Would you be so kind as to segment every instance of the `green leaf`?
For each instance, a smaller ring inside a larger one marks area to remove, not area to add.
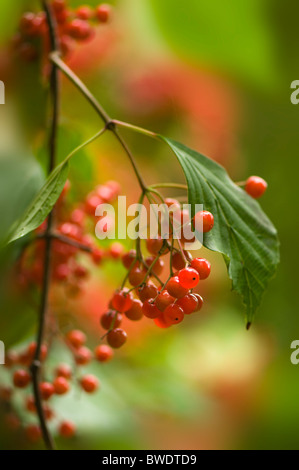
[[[1,177],[0,190],[0,216],[1,220],[0,229],[0,244],[6,240],[10,232],[15,221],[19,219],[38,192],[42,186],[44,181],[44,175],[39,164],[33,157],[23,154],[19,149],[15,151],[10,151],[5,154],[1,154],[0,159],[0,173]]]
[[[231,180],[224,168],[212,160],[200,154],[173,140],[160,136],[171,148],[177,157],[184,171],[188,186],[189,202],[192,206],[192,217],[194,217],[194,204],[203,204],[204,208],[214,214],[215,224],[213,230],[204,236],[203,245],[213,251],[222,253],[227,266],[229,276],[232,281],[232,288],[241,295],[246,308],[247,322],[251,323],[269,281],[275,274],[279,260],[279,243],[276,229],[262,210],[259,204]]]
[[[22,217],[14,226],[6,243],[10,243],[23,237],[30,232],[36,229],[46,218],[54,206],[60,195],[63,189],[67,179],[69,170],[69,162],[72,157],[81,150],[101,136],[105,132],[106,128],[103,128],[96,134],[73,150],[64,160],[61,164],[57,166],[49,176],[44,185]]]
[[[68,160],[58,166],[51,174],[22,217],[15,225],[9,237],[8,243],[12,242],[24,236],[38,227],[46,218],[55,204],[62,191],[67,179],[69,167],[69,163]]]

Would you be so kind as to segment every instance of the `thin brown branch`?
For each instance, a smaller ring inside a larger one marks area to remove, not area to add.
[[[51,258],[52,238],[47,236],[45,249],[44,266],[43,281],[39,314],[39,324],[36,345],[35,356],[31,366],[31,370],[35,403],[42,433],[43,439],[48,450],[53,450],[55,446],[53,439],[49,431],[44,413],[40,390],[41,360],[41,349],[44,339],[45,334],[47,310],[51,275]],[[56,162],[56,151],[57,131],[59,112],[59,71],[55,64],[52,64],[50,79],[50,90],[52,106],[52,111],[51,126],[49,138],[49,163],[48,170],[50,174],[53,170]],[[49,33],[51,50],[55,51],[59,49],[59,45],[56,33],[56,27],[55,18],[47,1],[43,0],[42,3],[43,10],[45,11],[49,28]],[[46,234],[51,233],[54,215],[52,211],[49,215],[47,225]]]

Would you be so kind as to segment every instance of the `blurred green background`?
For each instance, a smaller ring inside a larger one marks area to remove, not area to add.
[[[68,62],[106,107],[113,117],[158,131],[208,155],[225,165],[235,180],[243,180],[251,174],[258,174],[268,181],[270,187],[260,203],[277,227],[281,241],[282,258],[277,277],[270,284],[252,330],[246,333],[241,302],[231,292],[222,257],[207,252],[203,253],[213,262],[212,276],[203,287],[205,310],[201,316],[168,331],[158,331],[147,321],[129,330],[130,341],[110,365],[90,367],[101,379],[102,392],[91,398],[75,393],[69,397],[56,399],[57,413],[76,422],[79,431],[75,441],[59,441],[60,448],[111,449],[298,449],[299,408],[297,402],[299,389],[298,370],[290,361],[290,343],[299,338],[299,323],[297,285],[298,240],[297,202],[299,161],[297,151],[299,108],[290,103],[290,83],[299,78],[299,62],[297,58],[299,5],[289,0],[256,0],[203,2],[196,0],[114,0],[114,22],[98,31],[97,38],[87,46],[79,46]],[[7,76],[7,104],[0,109],[2,151],[0,181],[0,210],[3,233],[17,212],[25,186],[40,185],[45,159],[42,143],[46,119],[44,113],[44,91],[37,77],[38,65],[15,64],[14,74]],[[138,195],[138,189],[125,157],[113,139],[106,136],[73,159],[71,174],[73,200],[80,200],[96,185],[112,178],[121,182],[123,192],[134,203]],[[62,129],[59,141],[59,154],[61,159],[79,142],[95,133],[99,127],[98,118],[71,85],[63,80]],[[168,151],[159,144],[124,132],[148,182],[183,181],[180,169]],[[125,270],[119,265],[111,264],[95,275],[90,290],[79,306],[69,305],[71,312],[80,324],[80,309],[88,311],[83,321],[92,326],[104,309],[108,296],[121,281]],[[33,336],[35,331],[34,312],[25,304],[12,305],[2,305],[0,316],[0,339],[16,347]],[[0,36],[4,52],[10,37],[15,33],[21,12],[37,7],[38,2],[2,0],[0,8]],[[0,425],[0,445],[1,449],[26,447],[26,442],[7,431],[3,421]],[[6,155],[16,154],[7,136],[12,126],[19,137],[21,163]],[[49,361],[49,367],[66,354],[58,343]],[[19,175],[14,170],[20,168],[30,151],[34,156]],[[9,383],[9,375],[0,365],[0,380]],[[22,414],[22,394],[16,398],[16,405]],[[83,2],[72,0],[69,5],[76,7]]]

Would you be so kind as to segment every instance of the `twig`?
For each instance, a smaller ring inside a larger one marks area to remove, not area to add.
[[[48,300],[50,284],[51,270],[51,255],[52,239],[49,235],[46,240],[43,281],[39,317],[39,325],[36,345],[37,343],[34,359],[31,366],[31,370],[35,403],[42,433],[45,444],[48,450],[55,450],[55,445],[53,439],[49,431],[44,413],[40,391],[41,357],[41,348],[43,343],[45,332]],[[52,104],[52,119],[49,140],[49,165],[48,170],[50,174],[55,167],[56,153],[57,130],[59,110],[59,71],[55,64],[52,64],[50,79],[50,88]],[[51,50],[59,50],[58,41],[56,35],[56,28],[55,19],[46,0],[42,0],[42,5],[45,12],[49,28],[49,34],[50,38]],[[46,234],[50,234],[52,229],[53,221],[53,210],[49,215],[47,225]]]
[[[60,57],[58,52],[56,50],[50,54],[50,59],[66,76],[77,88],[85,97],[99,115],[106,125],[107,129],[111,131],[119,142],[122,147],[126,153],[131,163],[140,186],[142,191],[146,191],[146,186],[141,175],[134,158],[128,146],[124,140],[118,132],[116,126],[116,122],[114,122],[100,104],[95,97],[86,86],[80,79],[64,62]]]

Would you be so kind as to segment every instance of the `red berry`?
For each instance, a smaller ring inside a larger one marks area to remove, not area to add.
[[[68,341],[73,347],[77,349],[84,345],[86,342],[86,335],[80,330],[73,330],[69,332],[68,333],[66,337]]]
[[[11,387],[4,387],[0,386],[0,400],[7,402],[9,402],[12,396],[13,391]]]
[[[102,204],[102,202],[101,198],[97,195],[91,194],[87,199],[85,205],[85,209],[88,215],[95,216],[95,213],[98,206]],[[78,21],[82,21],[80,20],[75,20]]]
[[[146,300],[143,305],[142,310],[143,313],[145,317],[152,319],[156,318],[160,316],[161,312],[157,307],[155,303],[154,303],[150,300]]]
[[[158,293],[158,289],[157,288],[153,283],[149,282],[148,284],[139,288],[138,288],[137,292],[139,297],[142,302],[144,302],[147,300],[152,299],[156,297]]]
[[[104,313],[101,318],[101,323],[102,327],[106,330],[110,330],[112,328],[117,328],[121,325],[122,321],[122,315],[119,313],[113,311],[109,311],[105,313]]]
[[[99,387],[99,381],[95,376],[91,375],[87,375],[83,377],[80,382],[81,386],[85,392],[90,393],[94,393]]]
[[[193,222],[195,227],[197,231],[205,233],[211,231],[214,225],[214,217],[210,212],[206,211],[199,211],[194,217]]]
[[[74,19],[69,23],[68,28],[68,34],[73,38],[77,40],[85,40],[90,38],[93,34],[93,30],[89,23],[87,21],[79,19]]]
[[[138,321],[142,319],[143,315],[142,307],[142,303],[140,300],[136,299],[134,299],[133,302],[132,307],[125,313],[126,317],[132,321]]]
[[[89,276],[89,272],[88,271],[84,266],[80,265],[76,265],[74,268],[74,269],[73,273],[76,278],[81,279],[87,278]]]
[[[166,322],[170,322],[172,324],[178,324],[182,322],[184,318],[184,311],[177,303],[169,305],[165,310],[164,313],[164,317]]]
[[[69,55],[72,52],[73,48],[73,40],[66,35],[62,35],[60,39],[60,46],[61,52],[64,57]],[[81,217],[79,220],[79,212],[78,215],[75,209],[75,214],[73,215],[72,213],[71,218],[72,223],[79,224],[77,225],[82,225],[84,220]],[[85,218],[85,214],[83,212],[84,216]]]
[[[175,298],[170,295],[167,290],[163,290],[158,296],[156,299],[156,302],[155,302],[158,309],[163,312],[166,308],[169,305],[175,302]]]
[[[155,261],[155,263],[151,271],[152,272],[158,276],[162,273],[164,266],[164,262],[160,257],[156,262],[156,256],[151,256],[146,259],[145,262],[148,268],[151,266],[154,261]]]
[[[63,395],[67,393],[69,391],[70,387],[70,386],[67,380],[63,377],[58,377],[54,380],[53,384],[55,392],[58,395]]]
[[[106,362],[110,361],[113,357],[114,354],[112,350],[109,346],[105,345],[100,345],[96,347],[94,353],[96,360],[98,360],[100,362]]]
[[[151,254],[156,255],[162,250],[163,246],[164,240],[160,238],[156,238],[158,239],[147,239],[146,244],[147,249]]]
[[[63,281],[67,280],[70,275],[70,267],[66,264],[60,264],[54,269],[53,274],[53,278],[57,281]]]
[[[126,342],[127,338],[127,334],[124,330],[117,328],[118,329],[114,329],[108,333],[107,337],[107,341],[110,346],[115,349],[119,348]]]
[[[265,192],[268,186],[267,182],[263,179],[257,176],[251,176],[247,181],[245,187],[246,192],[252,197],[255,198],[260,198]]]
[[[46,382],[44,382],[40,384],[40,388],[41,396],[43,400],[49,400],[55,392],[54,386],[50,383]]]
[[[92,359],[92,354],[90,350],[86,347],[83,346],[76,350],[75,355],[75,360],[76,364],[81,366],[86,365],[90,363]]]
[[[210,274],[211,269],[211,265],[208,260],[207,260],[203,258],[197,258],[193,259],[190,266],[198,272],[200,279],[200,280],[204,280],[208,278]]]
[[[92,252],[92,256],[93,262],[97,265],[99,265],[101,262],[103,258],[103,251],[101,249],[97,248],[95,248]]]
[[[118,196],[121,192],[121,188],[118,182],[111,180],[106,183],[106,187],[108,187],[112,190],[114,198]]]
[[[65,421],[61,423],[59,427],[59,433],[61,437],[67,438],[71,438],[75,435],[76,431],[76,427],[75,426],[72,422],[68,421]]]
[[[31,381],[31,377],[29,373],[25,370],[20,369],[16,371],[15,372],[13,376],[13,382],[16,388],[26,388],[30,382]]]
[[[28,12],[24,13],[20,21],[20,29],[23,34],[27,36],[34,36],[38,34],[39,22],[36,21],[36,17],[34,13]]]
[[[123,245],[120,243],[116,242],[112,244],[109,249],[109,255],[114,259],[118,259],[122,256],[124,249]]]
[[[5,365],[7,368],[11,367],[17,363],[18,361],[18,354],[16,352],[12,351],[8,351],[5,356]]]
[[[187,295],[177,301],[177,305],[179,305],[182,309],[184,312],[184,314],[190,314],[194,312],[195,312],[198,307],[198,300],[195,294],[187,294]]]
[[[27,439],[33,443],[35,443],[39,441],[41,437],[41,430],[39,426],[34,424],[30,424],[26,426],[25,431],[25,432]]]
[[[45,414],[45,419],[51,421],[49,420],[53,419],[55,415],[53,410],[46,404],[43,405],[44,416]]]
[[[37,348],[36,342],[33,342],[29,344],[27,352],[30,362],[34,359],[36,351],[36,346]],[[43,344],[41,347],[40,354],[40,359],[42,362],[46,359],[48,352],[47,346]]]
[[[76,12],[76,16],[81,19],[86,20],[92,19],[93,13],[92,9],[89,6],[85,5],[87,6],[82,6],[77,9]]]
[[[144,280],[147,272],[146,271],[144,268],[141,268],[137,266],[135,266],[131,271],[128,279],[131,285],[135,287],[141,284]]]
[[[114,193],[113,188],[110,187],[105,185],[101,185],[96,188],[96,192],[99,197],[104,201],[102,202],[111,202],[114,197]]]
[[[36,411],[36,409],[35,400],[33,396],[28,396],[26,400],[26,410],[32,413],[35,413]]]
[[[77,225],[70,223],[63,223],[58,229],[59,233],[67,237],[69,237],[75,240],[76,241],[81,241],[82,239],[82,229]]]
[[[172,323],[165,319],[164,315],[164,311],[158,318],[154,319],[154,323],[160,328],[164,329],[169,328],[172,324]]]
[[[172,267],[177,270],[180,270],[185,268],[186,264],[186,262],[182,254],[178,252],[177,252],[173,254],[172,259]]]
[[[72,370],[70,366],[66,364],[61,364],[56,368],[55,373],[56,377],[62,377],[69,380],[72,376]]]
[[[36,48],[32,44],[24,42],[20,47],[19,50],[20,57],[25,61],[28,62],[34,62],[38,57],[38,53]]]
[[[71,214],[70,219],[72,223],[73,224],[77,225],[81,228],[84,223],[85,219],[85,215],[86,216],[84,211],[80,209],[75,209]]]
[[[110,20],[111,16],[112,10],[111,6],[106,4],[101,4],[103,5],[99,5],[96,9],[96,15],[98,19],[101,23],[106,23]]]
[[[189,290],[195,287],[196,287],[199,282],[199,275],[197,271],[195,269],[191,268],[185,268],[178,273],[179,283],[180,281],[181,286]]]
[[[166,289],[171,296],[174,297],[178,299],[185,296],[188,292],[188,289],[184,288],[181,284],[179,280],[178,276],[173,276],[168,282],[166,286]]]
[[[66,7],[66,0],[53,0],[52,3],[52,7],[55,12],[59,12],[63,11]]]
[[[171,208],[171,212],[175,212],[181,209],[181,206],[179,202],[175,199],[170,198],[166,198],[165,200],[165,204],[169,207],[167,208]]]
[[[132,299],[132,294],[127,292],[127,290],[123,290],[121,291],[117,291],[114,295],[112,299],[112,305],[114,309],[121,313],[123,313],[127,311],[131,308],[133,297]]]
[[[122,262],[123,264],[126,269],[130,269],[133,263],[136,262],[137,264],[136,257],[136,251],[134,250],[130,250],[129,252],[124,254],[122,257]]]
[[[21,425],[20,419],[18,417],[15,413],[11,412],[11,413],[6,414],[4,420],[5,418],[5,424],[9,430],[10,429],[11,431],[15,431],[19,429]]]
[[[204,302],[202,297],[198,294],[192,294],[197,298],[198,304],[198,305],[195,311],[196,312],[200,311],[203,305],[203,301]]]

